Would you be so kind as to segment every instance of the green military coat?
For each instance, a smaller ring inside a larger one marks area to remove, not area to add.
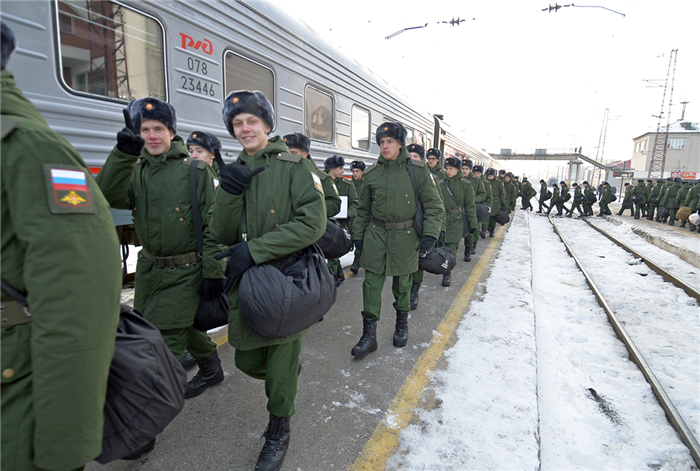
[[[541,183],[539,197],[539,201],[540,203],[544,203],[546,201],[547,187],[546,183]]]
[[[348,217],[343,219],[339,219],[339,221],[345,223],[351,233],[353,233],[353,227],[354,219],[357,214],[357,209],[359,205],[359,199],[353,183],[342,177],[333,180],[340,196],[346,196],[348,199],[348,212],[347,210]]]
[[[438,185],[444,205],[446,226],[445,231],[445,244],[458,244],[463,237],[463,218],[462,213],[466,214],[468,223],[470,228],[478,228],[478,223],[476,215],[475,197],[473,185],[469,179],[461,178],[461,174],[457,174],[454,178],[447,177],[441,181]],[[448,187],[454,196],[454,199],[450,194]]]
[[[612,202],[612,191],[610,185],[603,185],[601,198],[600,203],[606,205]]]
[[[239,154],[237,161],[252,170],[264,164],[265,170],[254,177],[242,195],[233,195],[221,189],[216,192],[215,201],[210,214],[211,237],[217,242],[229,246],[242,242],[242,214],[245,207],[248,248],[256,264],[271,262],[277,265],[282,263],[281,259],[311,245],[324,234],[326,227],[326,211],[323,188],[319,177],[300,156],[288,153],[288,149],[281,137],[275,136],[270,139],[266,148],[252,155],[244,151]],[[229,295],[231,306],[229,314],[229,341],[236,349],[247,350],[294,341],[304,335],[304,331],[283,338],[269,339],[256,334],[241,316],[238,304],[239,280],[236,280]]]
[[[470,172],[467,178],[471,184],[474,190],[475,194],[475,203],[482,203],[486,200],[487,196],[486,188],[482,179],[474,176],[473,173]]]
[[[81,157],[66,140],[50,129],[41,115],[16,86],[12,74],[6,69],[1,76],[2,141],[1,146],[1,276],[19,292],[27,294],[33,322],[2,328],[1,354],[2,366],[2,470],[71,469],[80,467],[100,454],[102,446],[103,410],[109,369],[113,355],[119,311],[122,273],[117,235],[106,201]],[[63,171],[83,182],[68,189],[61,186]],[[8,300],[3,293],[3,306]]]
[[[560,190],[558,186],[553,186],[552,190],[552,196],[551,200],[553,206],[558,204],[558,199],[560,196]]]
[[[355,236],[364,241],[360,263],[362,267],[373,273],[394,276],[411,274],[418,269],[418,254],[417,249],[419,238],[413,227],[397,230],[387,229],[379,223],[402,223],[414,220],[416,213],[416,196],[407,167],[410,157],[404,146],[396,160],[386,160],[382,155],[364,174],[365,182],[354,226]],[[443,206],[438,193],[435,180],[423,161],[412,161],[419,196],[424,206],[424,235],[438,238],[443,219]]]
[[[676,198],[676,202],[678,205],[678,207],[682,206],[685,201],[688,194],[691,188],[691,186],[689,182],[683,182],[681,188],[678,193]]]
[[[338,189],[334,183],[333,179],[326,173],[317,167],[311,157],[307,157],[305,160],[311,170],[312,169],[320,179],[323,190],[326,210],[326,217],[331,218],[340,212],[341,206],[341,201]]]
[[[445,170],[444,170],[441,165],[439,161],[434,168],[430,168],[430,167],[426,165],[430,172],[433,176],[436,182],[436,183],[443,179],[447,177]]]
[[[700,198],[700,185],[696,184],[691,187],[688,193],[684,202],[683,206],[689,206],[693,212],[697,212]]]
[[[491,216],[493,217],[497,215],[501,210],[501,206],[507,206],[507,197],[503,183],[503,181],[494,176],[493,180],[488,178],[484,181],[491,186],[492,192],[492,202],[491,209],[492,207]]]
[[[677,197],[683,185],[679,182],[674,182],[672,186],[669,188],[664,196],[664,200],[661,202],[669,208],[679,208],[680,206],[679,202],[677,201]]]
[[[167,153],[157,156],[150,155],[144,147],[140,156],[125,154],[115,146],[97,177],[97,181],[111,206],[118,209],[131,210],[136,231],[144,250],[151,255],[162,257],[198,252],[192,209],[192,200],[190,190],[190,166],[191,158],[181,137],[175,136]],[[215,181],[218,177],[212,168],[201,160],[196,171],[198,184],[197,203],[201,211],[205,242],[202,264],[162,268],[149,261],[141,251],[138,257],[135,279],[134,307],[148,320],[161,330],[189,327],[193,324],[200,298],[197,292],[202,278],[223,279],[223,261],[216,261],[213,256],[223,249],[209,238],[208,213],[214,197]]]
[[[638,182],[638,184],[634,186],[634,187],[632,191],[632,195],[635,196],[639,194],[643,195],[644,198],[638,203],[637,204],[641,205],[646,204],[647,200],[646,196],[647,192],[646,186],[643,182],[641,183]]]
[[[528,181],[527,183],[523,183],[523,188],[522,192],[524,200],[523,203],[524,206],[526,201],[529,202],[537,193],[536,191]],[[546,194],[546,189],[545,192]]]
[[[661,199],[660,197],[660,193],[663,185],[657,183],[652,186],[651,185],[651,189],[648,202],[653,205],[657,205],[659,204]],[[657,203],[655,203],[651,202],[652,198],[656,198],[658,199]],[[649,188],[649,186],[646,187]]]
[[[364,187],[364,173],[363,176],[358,180],[357,180],[353,178],[352,182],[355,187],[358,198],[358,202],[361,195],[363,187]]]
[[[625,189],[624,199],[623,200],[623,204],[632,204],[632,199],[634,192],[634,188],[632,185],[628,185]]]
[[[480,179],[483,184],[486,194],[484,201],[491,208],[493,208],[493,191],[489,181],[482,175],[482,176],[478,178]]]
[[[583,194],[584,197],[583,204],[584,207],[588,207],[592,206],[593,203],[589,200],[589,196],[592,194],[593,190],[591,186],[589,185],[588,185],[584,187]]]
[[[510,210],[514,209],[516,201],[519,195],[519,190],[517,184],[513,180],[507,181],[503,180],[504,189],[506,192],[506,198],[507,202],[506,205]]]

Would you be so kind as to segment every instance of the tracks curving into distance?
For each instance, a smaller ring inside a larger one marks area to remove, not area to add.
[[[688,447],[696,463],[700,468],[700,446],[692,431],[686,423],[657,377],[652,370],[639,349],[635,344],[625,328],[625,322],[620,320],[596,283],[563,235],[564,230],[557,226],[550,216],[549,221],[586,279],[588,284],[606,313],[609,321],[617,336],[625,345],[629,353],[630,358],[639,368],[650,385],[660,404],[666,413],[668,420],[679,435],[684,444]],[[700,292],[662,268],[656,263],[643,256],[600,228],[591,223],[584,218],[590,226],[618,246],[646,264],[652,270],[661,276],[665,282],[670,283],[684,291],[690,297],[695,298],[700,304]]]

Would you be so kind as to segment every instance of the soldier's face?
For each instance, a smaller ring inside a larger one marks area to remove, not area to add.
[[[482,174],[482,172],[473,172],[474,176],[477,178],[481,178]]]
[[[305,158],[308,157],[309,154],[308,153],[296,148],[290,148],[289,151],[290,153],[301,156]]]
[[[343,167],[336,167],[338,168],[331,169],[327,172],[333,179],[340,178],[343,176],[344,171]]]
[[[360,180],[362,177],[364,172],[359,169],[352,169],[352,173],[353,179],[358,180]]]
[[[193,159],[200,160],[204,161],[210,165],[212,165],[214,160],[214,155],[202,147],[194,145],[190,145],[188,148],[190,154]]]
[[[464,166],[461,168],[461,172],[464,178],[468,177],[471,171],[468,167]]]
[[[414,152],[410,152],[409,155],[412,160],[420,161],[422,160],[420,156],[420,154]]]
[[[451,178],[455,177],[459,171],[460,170],[456,168],[451,166],[446,166],[445,169],[445,171],[448,177]]]
[[[402,146],[396,139],[389,137],[382,137],[380,140],[379,145],[382,156],[387,160],[395,160],[398,156],[402,147]]]
[[[153,119],[149,119],[142,122],[140,133],[145,142],[145,148],[150,154],[155,156],[164,154],[170,149],[172,139],[174,138],[174,134],[167,125],[161,122]]]
[[[248,113],[240,113],[233,118],[232,123],[235,136],[244,148],[247,154],[251,155],[264,149],[268,143],[268,135],[271,129],[259,116]]]
[[[436,157],[432,155],[430,156],[428,156],[427,163],[428,161],[428,166],[431,168],[435,168],[435,167],[439,161],[440,160]]]

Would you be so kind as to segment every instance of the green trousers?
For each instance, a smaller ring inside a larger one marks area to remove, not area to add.
[[[336,277],[341,266],[340,259],[331,259],[329,260],[328,261],[328,265],[332,274]]]
[[[643,213],[646,205],[642,203],[634,203],[634,216],[636,217],[640,217],[640,214]]]
[[[386,277],[385,273],[377,274],[366,270],[365,278],[363,282],[363,304],[362,317],[369,319],[380,320],[382,293]],[[413,274],[406,274],[408,275],[393,276],[392,290],[395,300],[393,304],[396,311],[410,311],[410,290],[412,286],[413,278]]]
[[[676,218],[676,214],[680,207],[668,207],[667,205],[667,208],[669,212],[669,221],[674,221]]]
[[[187,328],[160,330],[166,344],[178,361],[181,361],[185,349],[197,360],[201,360],[207,358],[213,354],[216,349],[216,345],[211,339],[206,332],[200,331],[191,326]]]
[[[424,271],[419,269],[420,270],[418,270],[412,274],[412,282],[417,282],[422,283],[424,278]]]
[[[268,399],[267,410],[272,414],[278,417],[290,417],[295,414],[294,404],[297,391],[299,357],[302,346],[302,337],[294,341],[277,345],[273,345],[245,351],[235,350],[235,365],[243,372],[251,377],[265,381],[265,391]]]

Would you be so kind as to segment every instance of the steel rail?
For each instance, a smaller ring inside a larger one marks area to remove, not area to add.
[[[587,224],[617,245],[634,256],[642,261],[666,281],[683,290],[691,297],[695,298],[700,304],[700,291],[694,288],[664,269],[659,265],[617,239],[605,231],[589,221],[587,218],[582,218]]]
[[[695,462],[700,468],[700,446],[669,397],[638,349],[592,279],[555,224],[549,216],[548,219],[565,246],[567,251],[571,256],[581,271],[601,306],[605,311],[609,321],[619,339],[624,343],[628,350],[631,360],[637,365],[651,387],[657,399],[664,410],[670,423],[679,435],[684,444],[688,447]]]

